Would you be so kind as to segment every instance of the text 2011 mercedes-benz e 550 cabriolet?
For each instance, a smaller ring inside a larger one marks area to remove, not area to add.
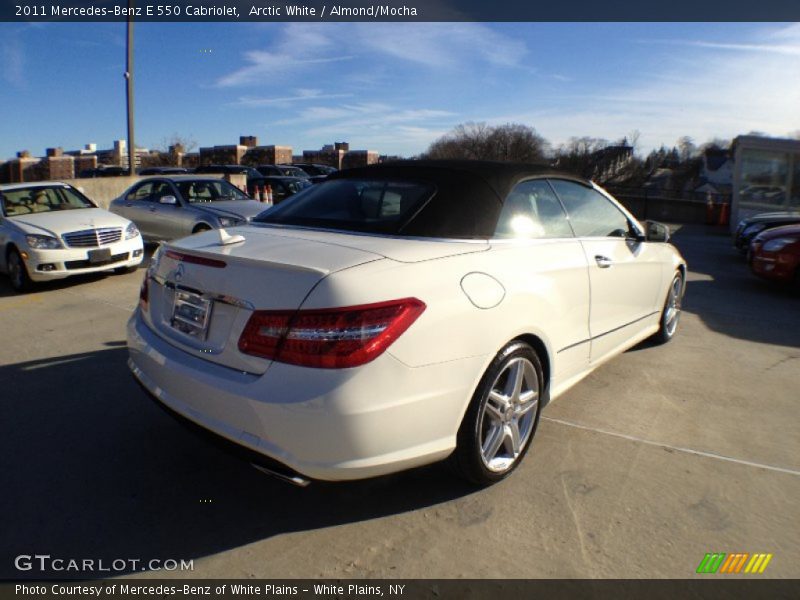
[[[169,410],[263,459],[262,464],[296,479],[346,480],[375,476],[448,458],[465,477],[482,485],[496,482],[515,470],[529,448],[543,407],[600,364],[652,335],[666,342],[676,333],[686,276],[686,262],[668,241],[667,227],[650,221],[643,226],[602,189],[587,181],[543,167],[481,162],[414,161],[341,171],[255,218],[253,225],[199,234],[160,247],[141,288],[140,305],[127,325],[131,369],[144,388]]]

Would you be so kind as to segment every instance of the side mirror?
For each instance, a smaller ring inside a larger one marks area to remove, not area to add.
[[[159,201],[160,204],[171,205],[175,205],[177,204],[177,200],[175,196],[173,195],[165,195],[160,198]]]
[[[668,226],[662,223],[651,221],[646,221],[645,225],[646,229],[646,237],[647,241],[656,242],[667,242],[670,238],[670,231]]]

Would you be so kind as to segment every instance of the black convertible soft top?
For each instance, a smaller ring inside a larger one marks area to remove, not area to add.
[[[428,181],[438,185],[446,184],[447,188],[456,180],[465,180],[474,183],[476,193],[490,189],[495,197],[501,202],[506,198],[513,187],[523,180],[536,177],[553,177],[570,180],[589,186],[590,182],[582,178],[546,165],[506,162],[471,160],[404,160],[342,170],[328,176],[328,179],[341,178],[409,178]],[[462,202],[470,201],[462,197]]]
[[[566,179],[585,186],[591,185],[588,181],[545,165],[479,161],[458,161],[408,160],[349,169],[330,174],[324,182],[310,187],[256,218],[254,222],[413,237],[462,239],[488,239],[494,235],[504,201],[518,183],[531,178],[551,178]],[[391,188],[396,203],[392,212],[380,213],[385,191]]]

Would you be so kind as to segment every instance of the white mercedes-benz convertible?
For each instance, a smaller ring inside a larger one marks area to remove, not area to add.
[[[686,278],[686,262],[668,240],[668,228],[650,221],[643,226],[605,191],[587,181],[543,167],[480,162],[409,161],[342,171],[258,216],[250,226],[202,233],[160,247],[142,285],[139,306],[128,323],[129,366],[142,386],[171,413],[245,450],[255,464],[296,481],[362,479],[448,458],[468,480],[487,485],[510,475],[528,451],[543,407],[602,363],[652,335],[664,343],[676,333]]]

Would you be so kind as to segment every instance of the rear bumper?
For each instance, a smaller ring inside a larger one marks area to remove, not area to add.
[[[137,309],[128,324],[129,365],[136,378],[156,400],[175,413],[233,443],[271,459],[313,480],[351,480],[386,474],[441,460],[452,452],[461,418],[487,358],[481,357],[412,369],[386,353],[364,366],[353,369],[313,369],[275,363],[262,376],[244,373],[189,355],[166,342],[144,324]]]

